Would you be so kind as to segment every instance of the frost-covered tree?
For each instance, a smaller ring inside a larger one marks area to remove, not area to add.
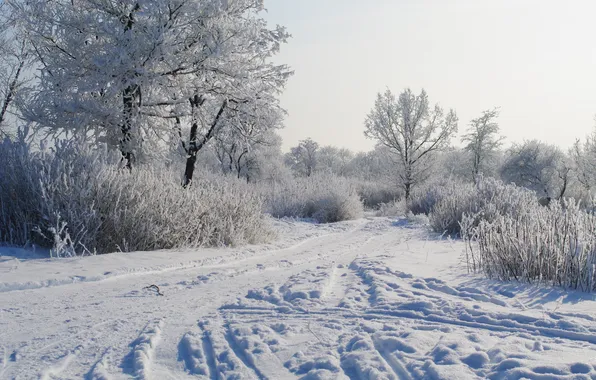
[[[275,134],[273,128],[261,126],[257,123],[251,121],[246,123],[234,123],[225,127],[214,139],[213,149],[221,168],[224,173],[233,173],[238,178],[244,178],[249,181],[258,177],[259,172],[263,165],[261,161],[263,154],[268,154],[267,151],[269,147],[279,147],[281,143],[279,136]]]
[[[565,154],[557,147],[553,145],[546,144],[536,140],[531,140],[518,144],[514,144],[507,153],[507,156],[501,169],[501,177],[506,183],[511,183],[528,188],[537,192],[537,194],[547,198],[561,199],[564,196],[570,184],[571,177],[570,174],[571,167]]]
[[[289,153],[286,154],[285,160],[286,164],[296,173],[301,176],[310,177],[317,170],[319,151],[319,144],[310,138],[299,141],[299,143],[296,147],[292,147]]]
[[[214,138],[214,151],[224,173],[235,173],[238,178],[244,177],[249,181],[251,177],[255,177],[259,166],[258,161],[259,152],[266,147],[278,145],[279,138],[274,131],[282,127],[282,114],[278,112],[263,113],[257,108],[261,105],[249,103],[239,105],[237,112],[232,113],[230,117],[223,120],[221,132]]]
[[[497,151],[502,144],[504,138],[499,136],[499,126],[496,120],[499,114],[498,109],[484,110],[481,116],[472,120],[466,133],[460,138],[465,145],[465,150],[470,153],[472,178],[475,184],[480,174],[486,174],[487,166],[494,162]]]
[[[449,178],[458,181],[469,182],[473,182],[472,174],[468,166],[464,163],[473,161],[469,151],[455,147],[447,147],[443,150],[434,156],[433,163],[434,161],[431,181],[438,183],[442,180]]]
[[[247,171],[250,176],[250,181],[255,182],[260,182],[264,181],[271,182],[278,182],[286,178],[290,178],[290,173],[283,163],[283,156],[281,148],[282,144],[282,139],[278,134],[270,132],[266,137],[266,143],[257,145],[251,154],[251,157],[247,166]]]
[[[7,134],[7,121],[9,114],[13,112],[14,108],[14,104],[27,79],[26,71],[30,68],[33,63],[31,48],[26,31],[17,28],[12,9],[5,2],[0,2],[0,138]]]
[[[283,27],[269,28],[259,13],[263,10],[263,0],[33,0],[20,4],[7,0],[19,14],[19,20],[30,31],[37,56],[41,64],[38,89],[25,116],[54,132],[82,136],[105,142],[121,151],[123,159],[129,168],[138,156],[153,152],[161,143],[181,138],[182,124],[190,124],[190,136],[186,144],[187,164],[184,183],[190,183],[197,152],[218,133],[221,121],[250,103],[260,112],[268,112],[279,108],[277,96],[291,73],[286,66],[271,63],[270,58],[289,37]]]
[[[428,174],[429,169],[430,157],[435,152],[445,147],[457,129],[458,118],[453,110],[446,112],[436,104],[433,109],[429,104],[428,96],[424,90],[418,95],[413,94],[410,89],[406,89],[397,99],[389,89],[384,93],[378,93],[374,106],[366,118],[365,123],[365,136],[372,139],[376,140],[378,144],[385,146],[397,157],[401,167],[400,174],[401,184],[404,189],[406,201],[409,200],[412,187],[424,180]]]
[[[348,168],[351,161],[354,157],[354,155],[350,150],[343,148],[339,148],[332,146],[324,146],[319,149],[318,156],[317,165],[320,171],[326,172],[342,176],[346,176],[348,172]]]
[[[577,140],[569,152],[573,167],[575,177],[585,192],[587,192],[589,196],[596,186],[596,128],[591,134],[586,137],[584,141]]]
[[[399,164],[397,165],[389,149],[384,146],[377,146],[369,152],[360,152],[356,154],[350,162],[347,169],[347,175],[353,177],[367,181],[380,181],[396,184],[396,179],[400,177],[398,173]]]

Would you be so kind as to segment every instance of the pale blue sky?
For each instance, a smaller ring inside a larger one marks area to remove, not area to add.
[[[501,106],[500,126],[508,142],[536,138],[565,147],[592,131],[596,109],[596,1],[475,0],[265,0],[268,20],[273,24],[285,25],[293,36],[276,60],[289,64],[295,71],[282,98],[282,103],[289,113],[282,135],[285,149],[310,136],[321,144],[346,147],[356,151],[369,150],[374,144],[363,136],[363,120],[373,105],[377,92],[388,88],[397,93],[410,86],[416,93],[425,87],[432,103],[438,102],[445,108],[455,108],[460,119],[460,132],[464,131],[470,119],[479,115],[483,109]]]

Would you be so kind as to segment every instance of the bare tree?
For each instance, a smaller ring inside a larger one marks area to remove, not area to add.
[[[519,186],[525,187],[535,191],[547,199],[553,198],[558,199],[562,198],[565,194],[570,184],[571,177],[570,175],[571,167],[565,155],[560,149],[555,146],[546,144],[535,140],[526,141],[521,144],[516,144],[509,150],[508,155],[501,169],[501,177],[506,182],[512,182]]]
[[[498,109],[484,110],[481,116],[472,120],[466,134],[463,135],[461,139],[466,144],[464,149],[470,153],[472,162],[472,177],[475,184],[479,175],[484,173],[486,167],[494,157],[496,152],[503,142],[503,137],[498,136],[499,130],[499,124],[495,121],[499,114]]]
[[[286,164],[292,168],[297,174],[304,176],[309,177],[316,171],[318,162],[319,144],[310,138],[308,138],[299,142],[298,146],[291,148],[290,152],[286,156]]]
[[[390,90],[378,94],[373,108],[366,118],[365,123],[365,136],[374,140],[390,149],[393,154],[397,155],[399,162],[403,169],[400,173],[400,179],[405,192],[406,201],[410,200],[411,188],[423,180],[429,168],[428,158],[436,151],[445,147],[457,129],[458,119],[453,109],[446,113],[437,105],[431,110],[427,95],[423,89],[419,96],[414,95],[410,89],[406,89],[397,99]]]

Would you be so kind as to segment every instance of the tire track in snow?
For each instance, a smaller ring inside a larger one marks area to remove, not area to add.
[[[131,345],[132,346],[132,350],[124,360],[124,362],[130,362],[132,373],[138,380],[152,380],[151,371],[155,353],[155,349],[161,338],[161,334],[164,323],[164,319],[159,319],[159,320],[148,323],[139,336]]]
[[[145,268],[132,268],[122,271],[110,271],[103,274],[88,276],[69,276],[59,279],[55,278],[47,279],[40,281],[16,282],[0,282],[0,293],[27,290],[47,288],[83,283],[107,281],[115,281],[126,278],[141,276],[157,275],[174,271],[182,271],[191,270],[199,268],[214,269],[240,264],[247,261],[262,259],[278,255],[287,251],[293,251],[305,245],[327,237],[353,233],[371,221],[364,219],[355,222],[353,227],[347,230],[334,231],[304,238],[298,242],[285,247],[264,249],[263,251],[252,255],[250,251],[242,250],[233,254],[222,256],[216,256],[173,265],[163,265],[155,267]]]
[[[40,379],[44,380],[48,380],[60,375],[63,372],[85,351],[91,346],[95,345],[99,338],[105,334],[105,331],[96,331],[98,327],[106,325],[115,321],[114,319],[96,324],[87,328],[82,332],[77,335],[80,336],[90,331],[95,331],[96,333],[92,336],[85,339],[82,338],[78,339],[84,342],[71,349],[68,353],[40,373]],[[61,342],[69,340],[70,339],[63,339],[45,346],[40,349],[33,351],[33,353],[38,353],[42,352],[48,348],[52,347]],[[109,377],[91,377],[91,379],[105,380],[109,380]]]
[[[507,333],[514,335],[525,333],[532,335],[538,335],[548,338],[563,339],[588,343],[596,345],[596,334],[586,334],[572,331],[555,329],[529,325],[518,324],[514,326],[508,326],[452,319],[435,315],[423,315],[409,310],[371,309],[360,311],[352,311],[348,312],[343,308],[329,308],[321,310],[311,310],[307,312],[296,310],[289,312],[284,309],[268,308],[242,308],[236,309],[229,307],[221,310],[225,314],[226,310],[232,312],[236,315],[245,315],[258,316],[258,319],[243,320],[242,323],[251,323],[262,322],[264,317],[274,320],[309,320],[332,316],[337,319],[383,321],[408,319],[413,321],[443,324],[459,327],[465,327],[490,331]]]
[[[366,334],[356,334],[349,339],[340,355],[340,364],[343,371],[347,375],[352,379],[358,379],[362,380],[373,379],[396,380],[400,377],[392,372],[391,368],[384,360],[380,354],[375,348],[370,335]]]
[[[567,327],[559,324],[555,321],[545,321],[534,317],[513,313],[509,310],[504,313],[483,311],[479,308],[471,308],[458,301],[449,300],[444,295],[466,299],[470,293],[475,291],[468,288],[461,290],[453,288],[434,278],[426,279],[418,278],[409,274],[390,270],[378,261],[363,260],[365,261],[355,261],[351,267],[368,287],[369,299],[371,307],[366,309],[366,313],[371,313],[422,321],[440,323],[517,334],[521,332],[531,334],[539,334],[546,337],[555,338],[560,338],[596,344],[596,330],[579,324]],[[482,297],[482,293],[478,293],[474,300],[504,306],[490,297]]]
[[[258,379],[257,375],[253,368],[242,361],[242,355],[238,354],[234,351],[234,345],[228,341],[228,329],[222,324],[220,318],[212,318],[200,321],[199,326],[205,333],[209,340],[209,342],[204,341],[199,342],[202,351],[204,342],[206,347],[203,352],[211,351],[210,357],[212,360],[211,375],[218,379]],[[214,319],[218,320],[216,324],[209,323]]]
[[[477,329],[492,331],[509,333],[515,335],[523,332],[532,335],[538,334],[544,337],[551,338],[585,342],[596,345],[596,334],[586,334],[573,331],[549,328],[531,325],[526,325],[512,321],[507,322],[509,326],[453,319],[436,315],[420,315],[410,311],[386,310],[373,310],[366,311],[367,315],[382,317],[381,316],[403,319],[403,318],[421,321],[433,322]]]
[[[43,371],[40,375],[40,380],[50,380],[54,377],[59,375],[66,370],[66,369],[75,358],[80,350],[77,348],[72,352],[67,354],[56,363],[54,365],[50,366]]]
[[[201,329],[203,334],[202,339],[202,344],[203,352],[205,356],[208,367],[209,372],[209,376],[211,380],[219,380],[219,375],[217,367],[216,354],[213,344],[210,331],[205,329],[204,324],[200,323],[198,324]]]
[[[207,362],[203,348],[202,341],[202,336],[194,332],[187,332],[182,337],[178,345],[178,358],[184,362],[185,371],[186,370],[192,375],[200,375],[207,376],[210,370],[207,367]]]
[[[375,347],[379,354],[388,365],[394,372],[398,379],[403,380],[412,380],[413,378],[409,371],[407,370],[405,366],[397,356],[396,354],[391,352],[384,347],[383,346],[382,342],[380,342],[373,336],[371,336]]]
[[[111,346],[110,348],[106,349],[99,360],[96,362],[86,376],[86,380],[111,380],[112,378],[108,372],[108,368],[110,368],[112,359],[112,350]]]
[[[251,358],[247,356],[245,350],[241,346],[236,338],[236,336],[233,332],[228,321],[225,326],[225,338],[229,346],[238,359],[250,370],[252,371],[259,380],[268,380],[261,372],[257,367],[254,362]]]
[[[398,379],[403,380],[409,380],[413,379],[409,372],[408,372],[403,364],[395,355],[389,352],[383,350],[378,352],[388,365],[394,372]]]
[[[321,296],[320,298],[324,300],[328,298],[331,293],[336,282],[336,280],[338,269],[337,264],[336,266],[335,261],[332,265],[332,266],[331,272],[330,272],[328,281],[326,283],[323,287],[321,291]]]

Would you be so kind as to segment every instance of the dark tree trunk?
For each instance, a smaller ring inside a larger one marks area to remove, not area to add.
[[[6,116],[7,111],[10,104],[13,100],[16,90],[20,76],[22,70],[25,64],[25,59],[22,59],[19,63],[14,77],[12,81],[10,82],[6,96],[0,110],[0,126],[1,126]]]
[[[196,109],[204,103],[205,99],[195,95],[190,101],[192,113],[193,123],[191,128],[189,145],[187,149],[187,157],[183,187],[186,188],[191,185],[193,178],[197,154],[204,146],[215,134],[218,123],[228,103],[227,100],[223,102],[206,135],[198,142],[197,136],[198,124],[195,113]]]
[[[412,172],[413,172],[413,163],[411,162],[407,162],[407,166],[405,167],[405,171],[403,179],[405,193],[405,197],[406,205],[409,206],[409,200],[410,202],[412,184],[414,183]]]
[[[190,135],[190,140],[189,147],[185,169],[184,182],[183,186],[185,187],[189,186],[192,181],[197,155],[196,143],[197,135],[198,123],[194,122],[191,128]]]
[[[242,164],[242,160],[244,156],[249,152],[245,149],[239,156],[236,163],[237,171],[237,178],[239,179],[241,178]],[[248,177],[248,172],[247,175]]]
[[[130,85],[123,90],[123,121],[121,127],[121,132],[122,134],[120,144],[120,148],[122,156],[122,159],[125,163],[125,167],[130,170],[131,169],[135,159],[133,148],[133,120],[138,108],[138,102],[140,98],[141,91],[139,85]]]
[[[563,181],[562,187],[557,199],[560,200],[564,197],[568,184],[568,171],[566,171],[562,177],[561,175],[561,178]]]
[[[198,122],[196,115],[196,109],[205,101],[197,95],[189,100],[191,106],[192,124],[190,132],[189,145],[187,151],[187,159],[185,169],[184,181],[183,186],[185,188],[191,184],[193,177],[198,150],[197,141]]]
[[[123,91],[123,119],[121,127],[121,134],[120,148],[123,160],[127,169],[131,170],[135,159],[133,147],[133,120],[138,108],[141,97],[141,89],[139,85],[135,84],[129,84]],[[128,15],[122,18],[122,22],[124,23],[124,31],[127,32],[131,30],[134,24],[134,13],[140,9],[139,3],[136,3]]]

